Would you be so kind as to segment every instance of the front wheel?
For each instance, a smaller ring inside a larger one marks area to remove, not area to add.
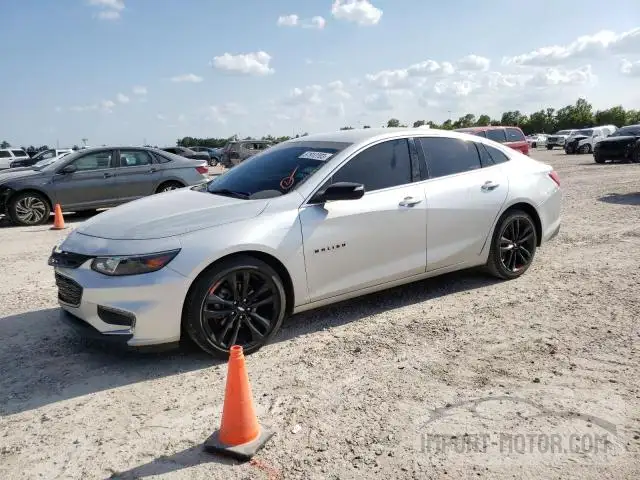
[[[594,153],[594,157],[595,163],[601,164],[605,163],[605,160],[601,155],[595,154]]]
[[[44,224],[48,221],[51,212],[51,208],[47,199],[42,195],[36,192],[27,192],[18,194],[11,199],[8,208],[8,215],[12,222],[21,226],[32,226]]]
[[[234,345],[241,345],[246,355],[255,352],[267,343],[279,330],[285,316],[286,308],[286,295],[283,283],[277,272],[265,262],[249,256],[241,256],[226,260],[215,266],[198,279],[187,296],[183,320],[183,325],[190,338],[203,350],[213,356],[222,359],[228,358],[230,348]]]
[[[634,163],[640,163],[640,145],[637,145],[635,149],[631,156],[631,161]]]
[[[546,146],[547,150],[552,150],[553,148],[553,146],[552,145],[548,145]]]
[[[176,181],[170,181],[164,183],[159,186],[156,192],[157,193],[162,193],[182,188],[185,186]]]
[[[492,239],[491,247],[486,266],[489,272],[496,277],[507,280],[518,278],[529,268],[534,258],[537,245],[537,235],[534,222],[530,215],[523,211],[515,210],[504,215],[498,223]]]
[[[578,153],[584,154],[588,154],[591,153],[591,145],[587,144],[580,146],[578,150]]]

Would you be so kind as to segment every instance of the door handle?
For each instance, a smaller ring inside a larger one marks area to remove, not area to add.
[[[104,178],[109,178],[113,176],[113,174],[111,173],[105,173],[103,174]]]
[[[408,196],[403,199],[399,204],[399,206],[403,206],[410,207],[420,203],[422,201],[421,199],[417,199],[413,197]]]
[[[157,171],[156,168],[150,168],[149,171],[149,173],[155,173]]]
[[[484,191],[490,191],[494,190],[499,187],[499,184],[495,183],[491,181],[488,181],[484,183],[481,188]]]

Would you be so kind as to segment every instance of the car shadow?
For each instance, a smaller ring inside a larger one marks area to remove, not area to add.
[[[624,205],[640,205],[640,192],[632,192],[628,193],[622,194],[611,193],[601,197],[598,200],[602,202],[613,204]]]
[[[189,346],[169,352],[145,353],[120,349],[83,339],[59,319],[60,309],[54,308],[0,318],[0,389],[3,393],[0,402],[0,415],[9,415],[34,409],[64,400],[140,382],[207,368],[222,363]]]
[[[451,294],[485,287],[501,281],[476,269],[469,269],[442,275],[428,279],[407,284],[322,307],[295,315],[285,321],[281,331],[272,341],[274,343],[281,342],[325,328],[334,327],[357,321],[369,316],[435,299]]]
[[[82,338],[59,319],[60,309],[54,308],[0,318],[0,336],[3,340],[0,346],[0,388],[5,394],[0,403],[0,415],[9,415],[30,410],[61,401],[123,386],[204,369],[224,363],[202,352],[188,342],[176,350],[155,353],[124,350]],[[472,270],[448,274],[334,304],[296,315],[287,320],[272,342],[281,342],[327,328],[343,325],[383,312],[423,302],[454,293],[485,287],[499,281],[480,272]]]

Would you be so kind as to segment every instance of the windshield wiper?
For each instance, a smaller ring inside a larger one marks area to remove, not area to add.
[[[235,191],[228,189],[223,189],[218,189],[210,190],[209,193],[214,194],[231,197],[245,199],[249,199],[250,195],[250,194],[243,192]]]

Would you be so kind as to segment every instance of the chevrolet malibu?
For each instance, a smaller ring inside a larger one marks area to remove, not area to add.
[[[48,261],[54,268],[62,317],[88,335],[135,347],[177,343],[186,335],[209,354],[226,359],[231,345],[241,345],[248,354],[271,341],[288,315],[448,272],[481,266],[500,279],[516,279],[529,269],[537,249],[560,230],[561,191],[558,175],[551,167],[492,140],[459,132],[405,128],[349,130],[301,137],[271,147],[203,185],[163,193],[127,203],[84,222],[55,247]]]

